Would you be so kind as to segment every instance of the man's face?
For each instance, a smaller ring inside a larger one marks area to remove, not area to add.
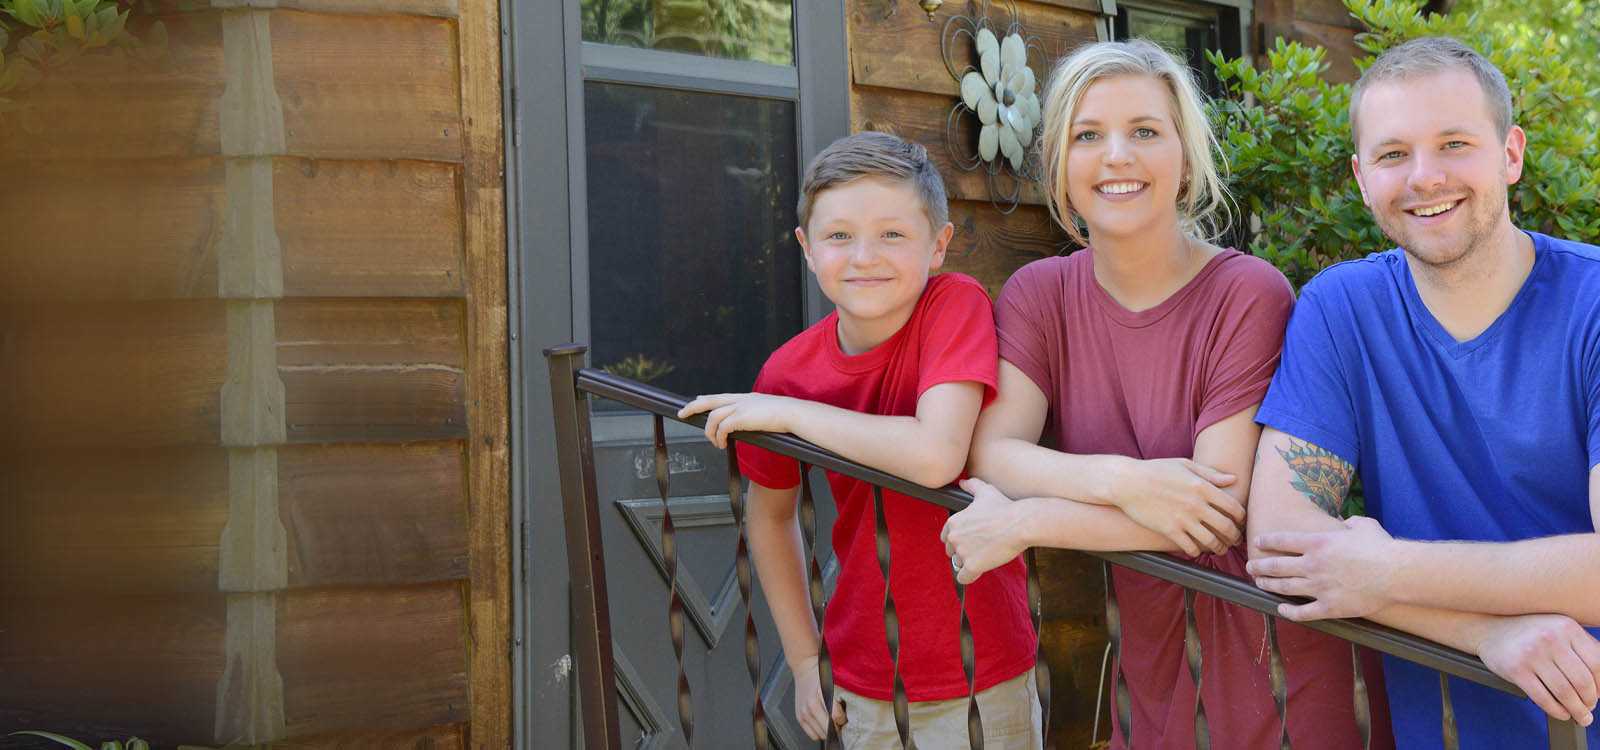
[[[1504,139],[1498,133],[1486,97],[1476,78],[1466,70],[1449,70],[1433,74],[1378,83],[1365,91],[1357,113],[1360,138],[1351,163],[1365,202],[1383,232],[1417,260],[1436,268],[1447,268],[1472,255],[1508,224],[1507,187],[1520,179],[1525,138],[1520,128],[1513,127]]]

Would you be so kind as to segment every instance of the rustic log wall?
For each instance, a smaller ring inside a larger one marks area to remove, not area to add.
[[[159,744],[271,743],[286,747],[507,747],[510,738],[509,579],[505,277],[498,4],[489,0],[217,0],[204,10],[163,4],[170,39],[165,60],[134,64],[88,59],[51,73],[0,135],[0,336],[0,462],[0,731],[39,727],[95,739],[136,734]]]
[[[1355,35],[1363,29],[1350,15],[1341,0],[1256,0],[1256,12],[1258,39],[1265,43],[1259,49],[1268,47],[1279,37],[1309,45],[1324,47],[1327,51],[1326,60],[1329,64],[1328,78],[1335,81],[1354,81],[1358,73],[1353,61],[1365,54],[1355,45]]]

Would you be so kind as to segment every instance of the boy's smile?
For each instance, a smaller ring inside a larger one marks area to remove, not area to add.
[[[858,354],[887,340],[909,319],[932,271],[941,267],[953,227],[948,223],[935,231],[913,184],[869,175],[825,190],[816,196],[808,226],[795,230],[810,269],[814,272],[824,294],[837,306],[840,344],[847,354]]]

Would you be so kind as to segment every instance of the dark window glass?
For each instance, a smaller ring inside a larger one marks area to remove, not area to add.
[[[582,36],[585,41],[679,52],[722,58],[750,60],[780,65],[794,65],[793,44],[792,5],[790,0],[582,0]]]
[[[802,322],[801,252],[794,237],[797,182],[794,102],[592,82],[585,83],[592,361],[599,367],[684,394],[749,390],[766,355],[800,330]]]
[[[1223,49],[1220,31],[1221,14],[1216,7],[1197,4],[1178,4],[1174,3],[1149,6],[1120,5],[1116,25],[1118,39],[1141,38],[1150,40],[1183,57],[1192,69],[1205,92],[1214,96],[1220,94],[1220,85],[1215,76],[1214,68],[1205,57],[1205,51],[1221,51],[1225,54],[1237,56],[1238,50]]]

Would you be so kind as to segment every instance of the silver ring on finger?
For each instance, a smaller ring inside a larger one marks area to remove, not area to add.
[[[952,556],[951,561],[953,571],[957,574],[961,572],[963,565],[958,556]]]

